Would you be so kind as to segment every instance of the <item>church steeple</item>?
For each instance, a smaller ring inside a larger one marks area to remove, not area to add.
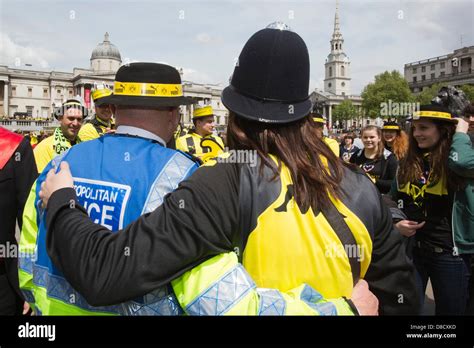
[[[349,59],[343,50],[343,46],[344,40],[340,29],[339,8],[339,0],[336,0],[336,8],[334,20],[334,30],[330,42],[331,46],[331,50],[326,60],[325,67],[325,80],[324,91],[337,95],[350,95],[350,80],[351,82],[350,73],[350,63]]]
[[[340,51],[342,51],[342,45],[344,41],[342,34],[340,30],[339,13],[339,0],[336,0],[336,9],[334,23],[334,30],[332,35],[331,44],[331,52]]]

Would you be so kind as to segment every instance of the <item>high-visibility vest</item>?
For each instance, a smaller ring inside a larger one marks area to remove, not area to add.
[[[151,294],[138,299],[114,306],[93,307],[70,285],[48,256],[46,248],[46,227],[38,193],[49,170],[55,166],[59,167],[60,160],[67,161],[70,165],[79,202],[87,211],[91,219],[113,231],[120,230],[143,214],[153,211],[161,204],[164,196],[175,189],[179,183],[197,169],[197,164],[186,155],[177,151],[168,149],[153,141],[148,139],[118,135],[106,135],[101,138],[83,143],[56,158],[48,164],[34,185],[25,206],[20,243],[19,274],[20,288],[37,313],[46,315],[117,314],[166,314],[170,315],[182,313],[175,301],[169,299],[172,295],[171,287],[159,288]],[[136,173],[138,166],[140,170],[139,178]]]

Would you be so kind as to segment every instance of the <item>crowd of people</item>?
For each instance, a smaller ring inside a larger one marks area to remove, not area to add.
[[[1,215],[7,229],[0,242],[15,245],[15,223],[21,227],[17,265],[14,258],[0,257],[0,314],[80,315],[421,315],[428,279],[432,285],[437,315],[472,314],[473,286],[470,255],[474,252],[474,200],[473,181],[474,159],[474,104],[467,105],[458,116],[442,105],[424,105],[412,115],[408,133],[397,123],[389,120],[380,128],[371,124],[360,131],[360,137],[347,132],[339,142],[323,134],[326,118],[314,111],[309,96],[309,54],[303,38],[287,28],[270,26],[252,35],[243,48],[228,87],[224,89],[221,98],[230,115],[224,139],[216,135],[212,106],[194,107],[193,126],[189,130],[180,123],[179,106],[193,104],[193,99],[184,96],[179,71],[166,64],[133,62],[118,69],[112,91],[99,85],[92,95],[97,113],[86,121],[87,111],[79,98],[67,99],[55,114],[60,124],[51,135],[32,147],[29,140],[0,127],[0,155]],[[255,153],[256,163],[231,159],[229,152]]]

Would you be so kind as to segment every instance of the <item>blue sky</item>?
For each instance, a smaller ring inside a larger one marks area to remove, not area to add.
[[[71,72],[74,67],[89,67],[90,53],[102,39],[105,32],[110,32],[110,41],[120,49],[122,60],[139,61],[158,61],[184,68],[186,80],[227,85],[234,63],[247,39],[256,31],[277,20],[284,21],[305,40],[309,50],[311,62],[311,88],[322,87],[325,59],[329,52],[329,44],[334,24],[335,0],[251,1],[213,0],[204,1],[134,0],[69,1],[51,0],[0,0],[0,64],[14,67],[16,61],[23,65],[32,64],[31,69],[66,71]],[[396,69],[402,72],[405,63],[446,54],[461,46],[461,34],[463,46],[474,45],[474,2],[470,0],[443,0],[439,1],[411,0],[340,0],[340,19],[345,51],[351,60],[352,80],[352,93],[356,94],[380,72]]]

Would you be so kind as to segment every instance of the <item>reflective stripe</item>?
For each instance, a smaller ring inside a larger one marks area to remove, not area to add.
[[[155,180],[150,190],[142,211],[141,215],[154,211],[159,206],[162,204],[164,196],[177,188],[178,184],[186,178],[188,174],[195,164],[195,163],[180,153],[176,153],[168,162]]]
[[[285,314],[286,306],[286,302],[280,292],[276,290],[270,289],[256,289],[260,297],[259,316],[281,316]]]
[[[96,307],[92,306],[63,278],[59,276],[50,274],[46,268],[34,264],[34,276],[33,281],[35,285],[46,289],[48,297],[62,301],[65,305],[77,307],[88,311],[126,315],[181,315],[183,312],[178,303],[173,293],[166,287],[161,288],[150,293],[138,299],[120,304],[116,305]]]
[[[304,290],[302,292],[300,296],[301,300],[303,301],[316,311],[321,315],[326,316],[337,315],[337,310],[334,304],[330,302],[316,303],[324,299],[321,295],[311,287],[305,284]]]
[[[190,315],[222,315],[250,291],[256,287],[253,281],[244,270],[242,265],[239,265],[224,275],[209,288],[201,294],[186,307],[186,312]]]
[[[135,300],[121,304],[121,315],[136,316],[148,315],[159,316],[175,316],[184,314],[184,312],[181,308],[173,292],[169,285],[160,288],[143,296],[141,301]]]
[[[69,152],[69,149],[66,150],[66,151],[58,155],[51,160],[51,164],[54,169],[59,168],[60,162],[64,159],[65,155]]]
[[[191,135],[189,135],[186,139],[187,151],[185,151],[191,154],[195,154],[196,152],[196,147],[193,136]]]
[[[63,302],[67,305],[81,308],[89,311],[98,312],[105,312],[118,313],[118,305],[113,306],[95,307],[91,306],[64,278],[49,273],[47,268],[35,264],[33,267],[34,270],[33,275],[33,283],[37,286],[46,289],[48,297],[54,298]]]
[[[34,254],[32,255],[24,255],[20,257],[18,257],[18,268],[28,273],[32,274],[33,272],[33,260],[31,259],[35,258],[36,260],[36,255]]]
[[[302,300],[308,303],[316,303],[322,300],[323,299],[322,295],[311,287],[306,284],[305,284],[300,296],[301,300]]]
[[[26,302],[31,303],[35,303],[35,298],[32,291],[22,288],[21,291],[25,298]]]

